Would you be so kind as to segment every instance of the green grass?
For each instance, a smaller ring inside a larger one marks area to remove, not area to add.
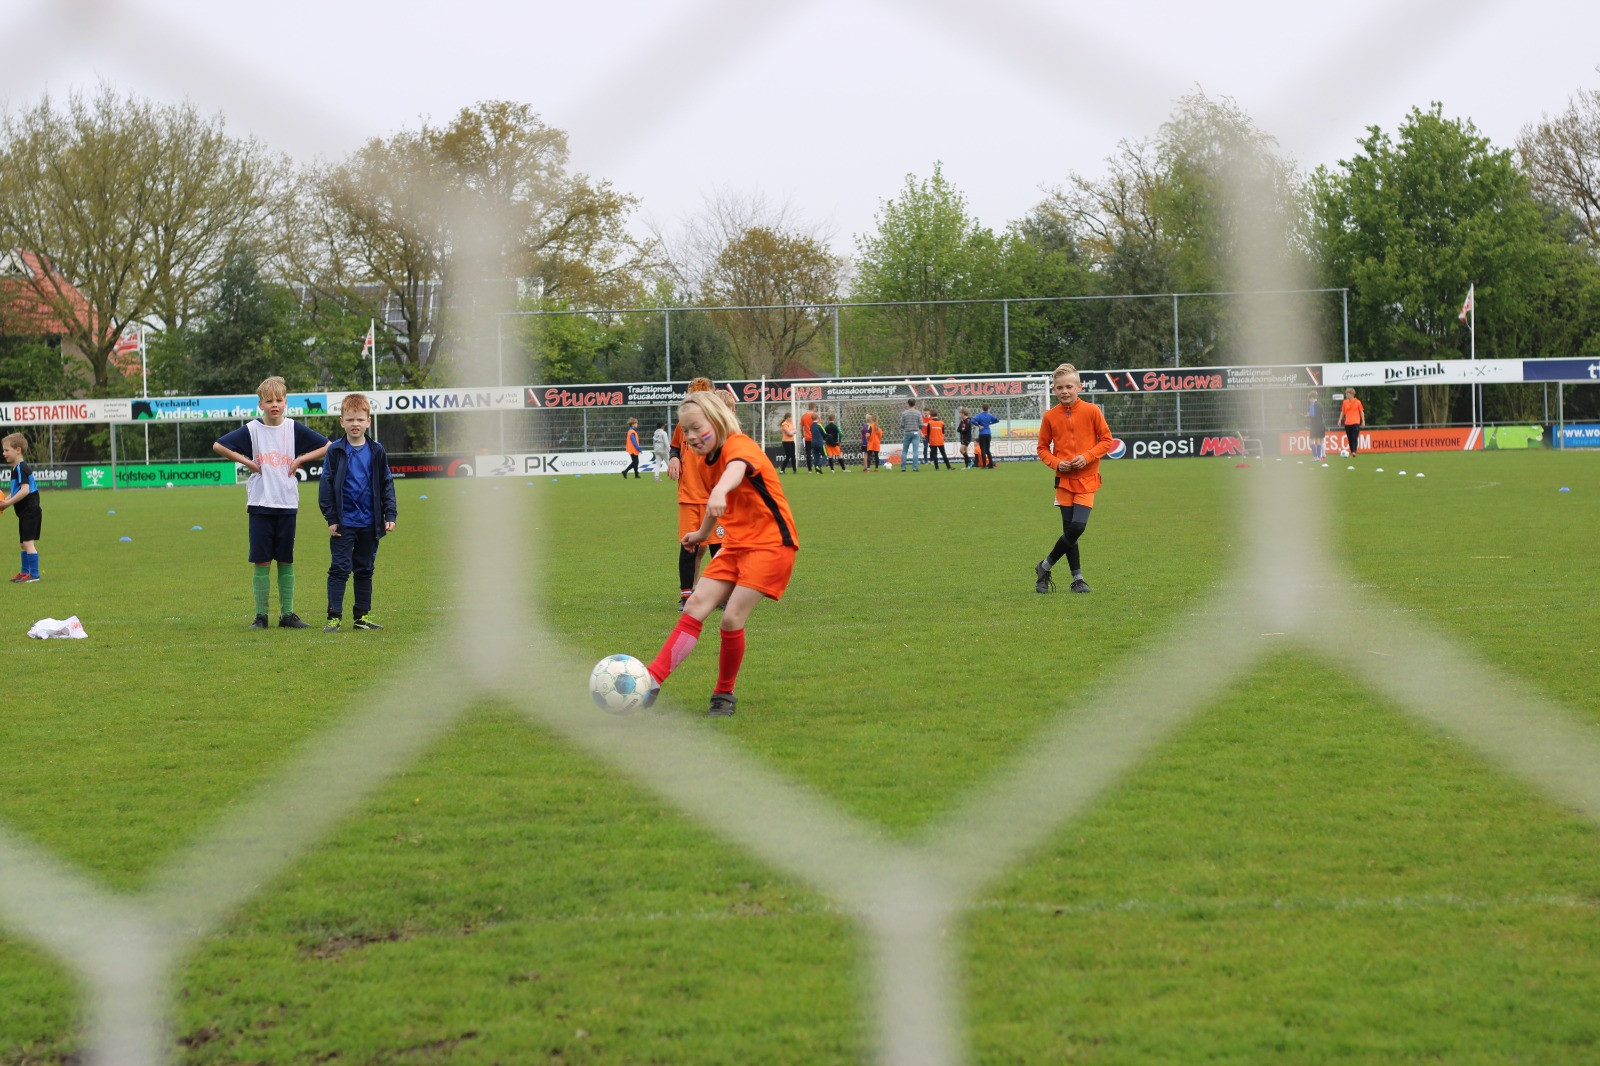
[[[1552,804],[1297,645],[1285,645],[975,902],[958,930],[970,1054],[974,1062],[1588,1062],[1600,1057],[1600,829]],[[178,976],[174,1024],[183,1062],[849,1063],[872,1056],[866,951],[850,918],[507,706],[484,705],[208,938]],[[1094,596],[1035,596],[1030,569],[1060,528],[1035,468],[786,478],[803,545],[788,596],[754,613],[736,719],[703,724],[892,837],[910,840],[1019,755],[1064,706],[1136,668],[1154,635],[1187,618],[1234,571],[1236,486],[1258,473],[1220,460],[1115,463],[1082,546]],[[516,482],[401,484],[401,529],[380,550],[376,608],[384,633],[252,632],[240,490],[50,494],[41,544],[45,582],[6,589],[11,645],[0,759],[0,822],[108,888],[128,892],[276,774],[372,681],[408,662],[444,655],[450,592],[469,544],[450,506],[466,491],[534,492]],[[1600,728],[1594,530],[1600,527],[1600,456],[1539,452],[1370,457],[1304,472],[1334,497],[1341,574],[1387,610],[1438,630]],[[676,620],[672,487],[590,476],[539,485],[540,609],[588,658],[623,649],[648,658]],[[0,928],[0,1063],[59,1062],[81,1050],[79,989],[59,963]],[[713,639],[668,682],[666,713],[698,716],[716,671]],[[326,551],[311,509],[300,542],[299,610],[319,618]],[[26,641],[32,620],[77,613],[88,641]],[[1327,645],[1363,638],[1329,628]]]

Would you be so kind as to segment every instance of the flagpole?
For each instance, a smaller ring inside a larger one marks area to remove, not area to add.
[[[369,399],[372,405],[376,404],[377,381],[376,362],[377,358],[375,336],[375,319],[369,318],[369,331],[367,337],[367,344],[371,353],[371,379],[373,396]],[[372,437],[377,440],[377,418],[375,412],[371,420]]]
[[[1476,359],[1475,348],[1475,318],[1476,312],[1475,283],[1469,287],[1469,315],[1470,357],[1474,362]],[[1474,428],[1478,427],[1481,420],[1481,388],[1475,383],[1473,392],[1474,416]]]
[[[142,325],[136,325],[136,334],[138,341],[138,348],[141,365],[141,386],[142,398],[148,399],[148,381],[145,339]],[[147,466],[150,462],[149,425],[147,420],[144,427],[145,445],[145,460]]]

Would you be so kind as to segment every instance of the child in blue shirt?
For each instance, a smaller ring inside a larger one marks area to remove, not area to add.
[[[37,486],[30,467],[23,459],[29,443],[21,433],[11,433],[0,440],[5,462],[10,468],[10,493],[0,500],[0,510],[13,507],[18,518],[21,560],[21,570],[11,579],[12,583],[29,583],[41,580],[36,542],[42,528],[42,509],[40,505]]]
[[[323,631],[332,633],[341,631],[343,603],[348,580],[353,572],[355,580],[353,629],[380,630],[384,627],[369,618],[372,605],[372,582],[379,539],[396,527],[397,507],[392,475],[382,444],[365,436],[370,424],[370,403],[364,395],[355,392],[342,400],[340,421],[346,435],[328,446],[319,492],[319,507],[329,527],[331,560],[327,587],[327,621]]]

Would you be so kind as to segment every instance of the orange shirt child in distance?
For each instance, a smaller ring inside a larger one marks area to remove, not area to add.
[[[864,469],[882,469],[880,455],[882,447],[882,430],[874,414],[867,414],[865,426],[866,440],[864,446]]]
[[[638,434],[638,418],[629,418],[625,438],[625,449],[630,458],[630,465],[621,472],[624,480],[631,471],[636,479],[640,478],[639,467],[641,451]]]
[[[822,455],[814,455],[811,443],[811,426],[817,419],[815,403],[810,403],[800,417],[800,436],[802,445],[806,450],[808,471],[812,471],[814,461],[820,463]]]
[[[710,537],[693,546],[683,545],[682,536],[701,526],[711,485],[702,458],[691,449],[684,450],[684,432],[681,423],[676,426],[670,443],[669,476],[678,483],[678,557],[679,591],[678,608],[682,610],[693,590],[702,556],[708,554],[714,557],[722,544],[721,527],[714,528]],[[687,392],[713,391],[714,386],[709,378],[697,377],[690,381]]]
[[[932,460],[933,468],[937,471],[939,459],[943,458],[947,470],[951,469],[949,458],[945,450],[945,434],[944,421],[929,407],[924,419],[927,435],[928,453]]]
[[[694,649],[705,621],[717,604],[723,604],[718,674],[707,715],[717,717],[734,715],[737,703],[734,688],[745,651],[745,624],[752,610],[763,598],[780,599],[790,579],[799,544],[794,524],[776,469],[759,444],[741,432],[730,404],[719,393],[695,392],[680,405],[679,416],[689,450],[701,457],[713,480],[701,527],[684,535],[685,546],[697,545],[719,522],[726,532],[722,551],[710,561],[670,635],[648,668],[657,685],[663,683]]]
[[[1341,422],[1346,433],[1348,454],[1353,456],[1358,452],[1359,432],[1364,423],[1364,407],[1356,395],[1355,389],[1347,388],[1341,406]]]
[[[1047,411],[1040,426],[1037,451],[1039,459],[1054,471],[1055,502],[1060,510],[1063,531],[1046,558],[1036,565],[1036,592],[1047,593],[1055,589],[1051,569],[1065,554],[1072,574],[1071,592],[1086,593],[1092,591],[1083,578],[1078,541],[1086,527],[1100,482],[1099,461],[1112,450],[1115,443],[1100,407],[1079,398],[1083,383],[1074,365],[1062,364],[1053,372],[1053,392],[1059,402]]]

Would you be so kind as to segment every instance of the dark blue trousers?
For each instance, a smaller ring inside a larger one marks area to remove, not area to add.
[[[370,612],[372,604],[372,581],[379,538],[376,531],[371,528],[351,529],[341,528],[341,536],[330,536],[331,563],[328,572],[327,599],[329,616],[342,615],[347,580],[354,573],[354,614],[359,617]]]

